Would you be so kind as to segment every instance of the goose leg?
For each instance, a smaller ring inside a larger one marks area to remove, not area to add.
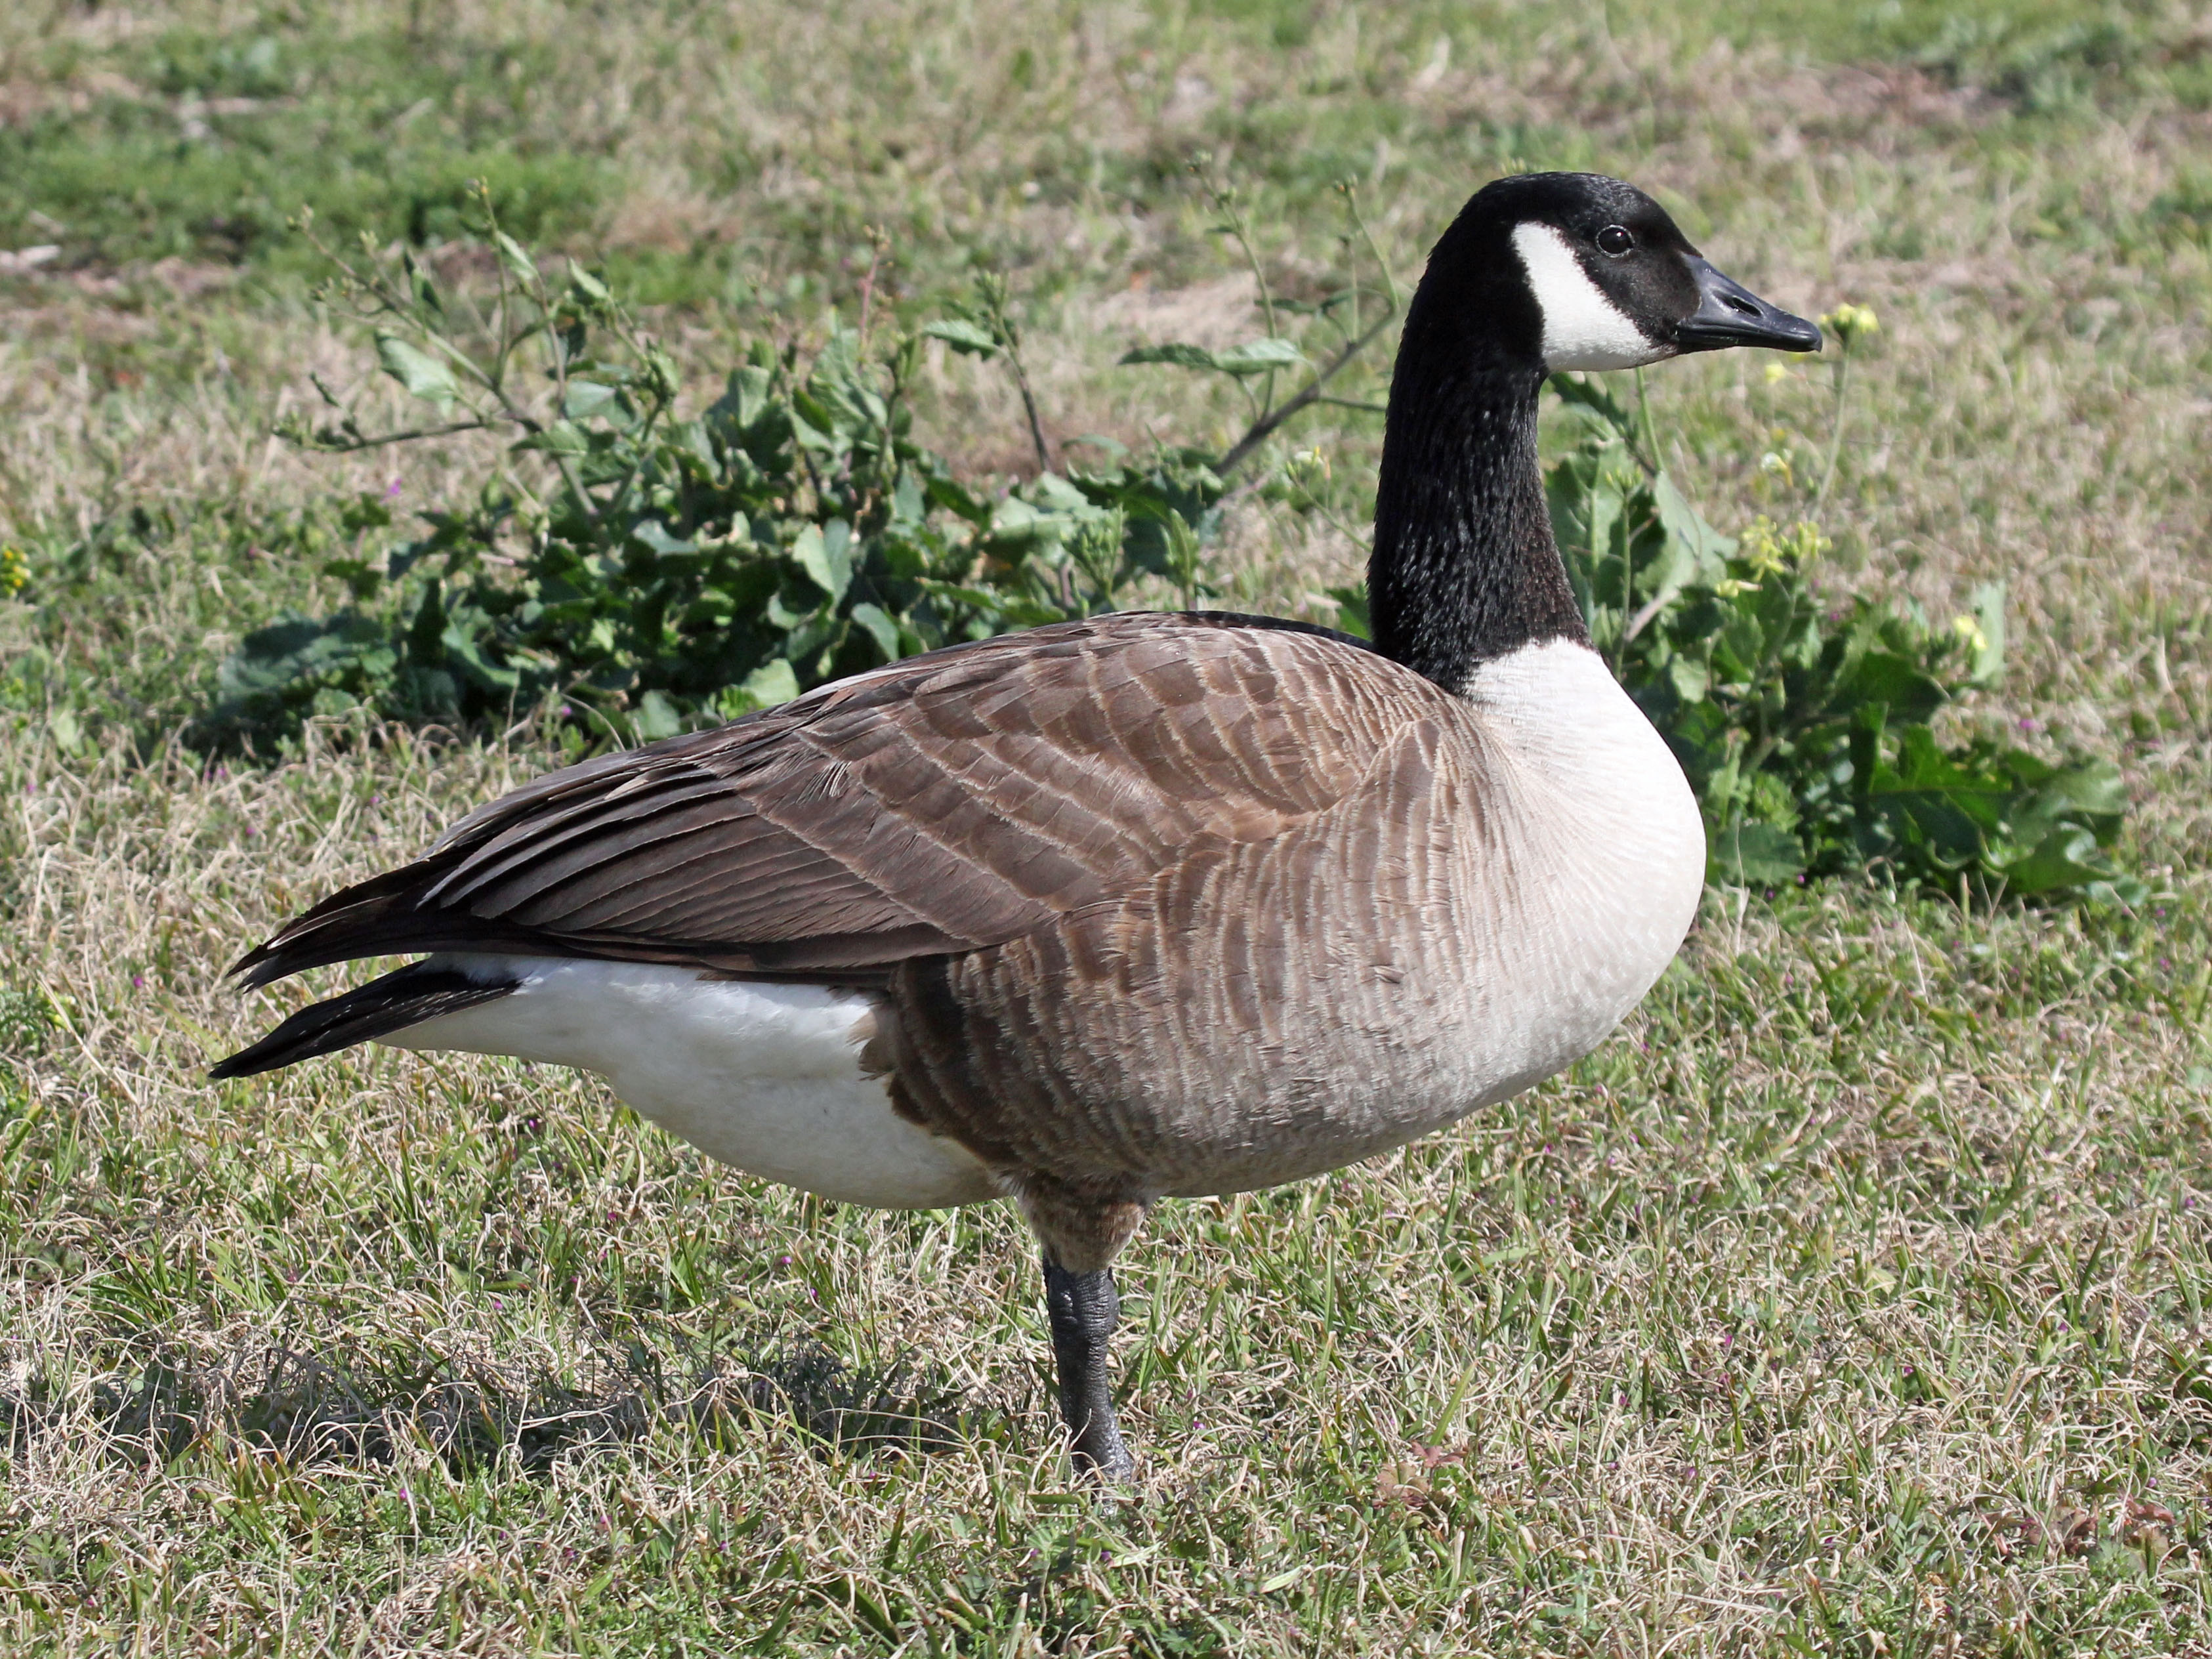
[[[1057,1365],[1060,1410],[1072,1437],[1073,1459],[1078,1473],[1110,1485],[1127,1481],[1133,1473],[1133,1461],[1119,1431],[1114,1412],[1107,1367],[1109,1339],[1118,1320],[1118,1297],[1109,1269],[1076,1273],[1059,1266],[1048,1255],[1043,1262],[1049,1320]]]

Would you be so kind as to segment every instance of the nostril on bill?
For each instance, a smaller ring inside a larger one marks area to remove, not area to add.
[[[1760,309],[1756,304],[1739,296],[1730,295],[1723,296],[1726,304],[1739,313],[1755,318],[1760,315]]]

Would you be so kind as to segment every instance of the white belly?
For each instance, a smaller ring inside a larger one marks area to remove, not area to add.
[[[873,1011],[867,995],[817,987],[711,980],[685,968],[596,961],[455,955],[437,959],[487,981],[521,977],[520,988],[495,1000],[415,1025],[381,1041],[396,1048],[501,1054],[578,1067],[604,1076],[621,1099],[664,1128],[735,1168],[831,1199],[884,1208],[933,1208],[973,1202],[999,1195],[983,1164],[955,1141],[932,1134],[896,1114],[882,1079],[864,1074],[859,1059]]]

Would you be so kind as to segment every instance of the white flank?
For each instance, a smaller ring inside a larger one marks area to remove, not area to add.
[[[1553,226],[1528,221],[1515,227],[1512,239],[1543,318],[1542,354],[1547,370],[1612,370],[1648,364],[1674,354],[1670,347],[1653,343],[1592,281],[1562,233]]]
[[[827,1198],[885,1208],[932,1208],[973,1202],[999,1195],[983,1165],[955,1141],[929,1133],[895,1113],[883,1080],[862,1073],[860,1049],[873,1024],[873,1003],[866,994],[816,987],[711,980],[690,969],[653,964],[453,954],[434,959],[487,981],[521,978],[519,989],[495,1000],[412,1026],[381,1041],[396,1048],[503,1054],[580,1068],[601,1075],[628,1105],[721,1162]]]

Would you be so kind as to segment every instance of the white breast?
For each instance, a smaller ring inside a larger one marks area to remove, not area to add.
[[[1700,903],[1707,851],[1698,805],[1671,750],[1593,651],[1579,643],[1555,640],[1528,646],[1479,667],[1463,694],[1504,741],[1516,772],[1510,787],[1498,790],[1492,811],[1512,817],[1499,831],[1514,856],[1498,878],[1510,884],[1511,925],[1501,930],[1487,961],[1470,965],[1501,1076],[1485,1092],[1487,1100],[1505,1097],[1593,1049],[1641,1000],[1676,953]]]
[[[931,1134],[895,1113],[882,1079],[863,1073],[860,1052],[875,1017],[866,994],[819,987],[709,980],[686,968],[597,961],[455,955],[436,959],[489,981],[521,979],[510,995],[409,1028],[383,1041],[400,1048],[504,1054],[585,1069],[605,1078],[619,1097],[653,1121],[726,1164],[831,1199],[886,1208],[932,1208],[972,1202],[998,1195],[985,1167],[955,1140]]]

